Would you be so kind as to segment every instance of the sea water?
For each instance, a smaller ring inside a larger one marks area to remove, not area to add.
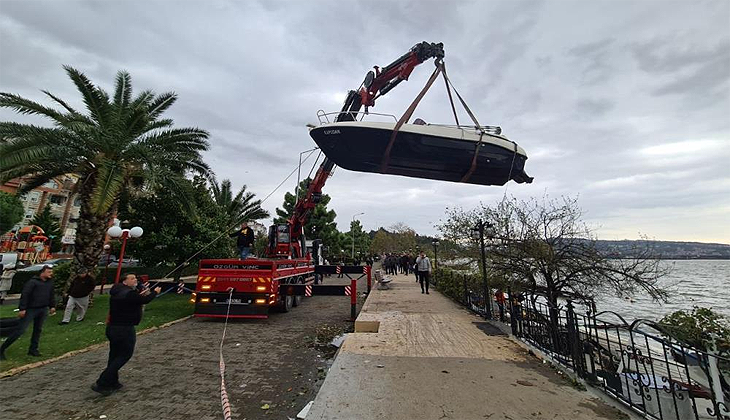
[[[615,296],[600,296],[596,298],[597,311],[611,310],[623,316],[629,323],[638,318],[656,321],[666,315],[678,310],[691,310],[693,306],[709,307],[730,319],[730,260],[663,260],[663,264],[671,269],[670,273],[661,279],[659,284],[669,292],[669,299],[667,303],[654,302],[647,293],[636,294],[627,298],[619,298]]]

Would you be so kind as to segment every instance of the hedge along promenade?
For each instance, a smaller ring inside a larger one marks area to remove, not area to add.
[[[94,305],[87,313],[84,320],[80,322],[76,321],[77,312],[74,313],[68,325],[58,325],[63,315],[63,309],[59,309],[55,315],[47,317],[41,337],[39,349],[42,357],[35,357],[27,355],[33,325],[29,326],[24,335],[5,351],[8,360],[0,361],[0,376],[11,370],[24,365],[33,364],[57,357],[70,352],[80,350],[95,345],[106,342],[105,325],[109,304],[109,294],[94,295]],[[145,306],[144,315],[140,324],[137,328],[138,332],[153,327],[157,327],[193,314],[193,306],[188,300],[190,296],[186,294],[180,295],[171,292],[154,300]],[[2,305],[0,309],[0,318],[17,317],[17,305]]]

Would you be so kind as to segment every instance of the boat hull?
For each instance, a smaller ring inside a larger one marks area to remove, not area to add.
[[[510,149],[486,140],[479,144],[472,140],[431,135],[425,129],[418,132],[403,130],[398,132],[385,166],[384,157],[393,132],[392,129],[368,127],[350,123],[327,124],[311,129],[310,134],[325,155],[339,166],[353,171],[390,174],[454,182],[462,182],[483,185],[503,185],[511,179],[518,183],[533,181],[524,171],[526,156],[518,152],[514,143],[500,142],[510,144]],[[479,148],[474,168],[472,166],[477,143]]]

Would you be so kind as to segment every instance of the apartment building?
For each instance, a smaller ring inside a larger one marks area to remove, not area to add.
[[[74,192],[78,177],[72,174],[68,174],[56,178],[20,196],[24,209],[24,217],[16,227],[20,228],[28,225],[35,215],[42,210],[49,204],[51,213],[58,218],[62,236],[61,241],[65,246],[73,246],[80,210],[80,200]],[[20,189],[27,178],[20,178],[11,180],[0,186],[0,190],[15,194]]]

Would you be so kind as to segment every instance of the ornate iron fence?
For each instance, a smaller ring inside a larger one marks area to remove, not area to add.
[[[704,351],[689,347],[662,334],[662,328],[652,321],[639,319],[629,324],[618,314],[612,311],[596,312],[588,308],[585,314],[579,313],[571,301],[555,309],[531,296],[521,302],[510,298],[510,320],[513,334],[548,354],[559,363],[571,369],[579,377],[629,406],[647,419],[672,420],[710,419],[730,420],[730,387],[726,378],[730,375],[730,359],[711,351]]]
[[[509,289],[506,310],[513,335],[541,350],[558,363],[568,368],[589,384],[600,389],[610,396],[622,402],[647,419],[670,420],[730,420],[730,359],[713,351],[705,351],[689,347],[663,334],[661,327],[652,321],[638,319],[630,324],[620,315],[611,311],[596,312],[595,307],[585,308],[568,301],[557,307],[550,307],[542,297],[513,295]],[[440,291],[479,315],[486,316],[486,304],[494,305],[492,295],[486,302],[479,277],[440,269],[434,282]]]

